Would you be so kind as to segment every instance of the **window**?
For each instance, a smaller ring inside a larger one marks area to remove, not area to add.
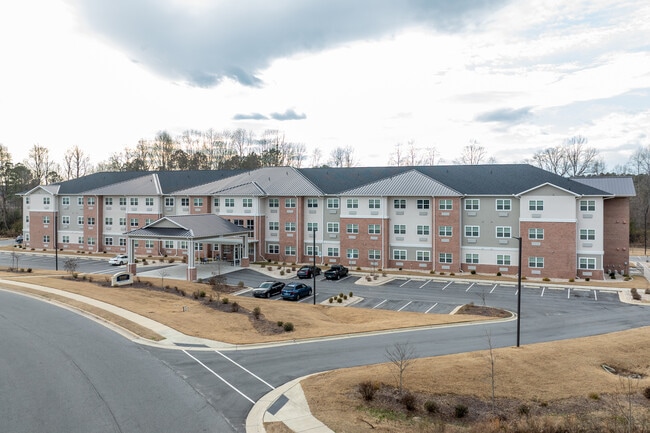
[[[327,201],[327,208],[330,209],[338,209],[339,207],[339,199],[337,198],[328,198]]]
[[[441,199],[439,202],[439,209],[442,210],[452,210],[453,208],[453,203],[451,199]]]
[[[307,231],[309,232],[318,231],[318,223],[312,222],[308,222],[307,225]]]
[[[580,234],[579,232],[580,240],[595,240],[595,229],[580,229]]]
[[[194,246],[195,251],[203,251],[203,243],[195,243]]]
[[[369,209],[380,209],[381,205],[381,203],[380,199],[369,199]]]
[[[193,198],[193,203],[194,207],[202,207],[203,205],[203,198]]]
[[[154,205],[154,198],[152,197],[149,197],[145,198],[145,205],[148,207],[150,207]]]
[[[253,202],[252,198],[245,198],[242,200],[242,204],[244,208],[252,208],[253,206]]]
[[[346,253],[346,257],[349,259],[358,259],[359,257],[359,250],[357,249],[347,249]]]
[[[82,216],[78,216],[77,219],[77,224],[79,225],[83,225],[84,223],[84,217]]]
[[[357,224],[347,224],[346,227],[346,233],[351,234],[358,234],[359,232],[359,225]]]
[[[49,224],[50,222],[50,216],[43,216],[43,224]]]
[[[113,244],[113,237],[105,237],[104,242],[105,245],[108,246],[112,246]]]
[[[451,237],[453,232],[452,227],[453,226],[439,226],[439,236],[447,237]]]
[[[529,200],[529,210],[532,211],[543,211],[543,200]]]
[[[152,240],[145,240],[145,247],[146,249],[150,249],[154,248],[154,241]]]
[[[277,221],[269,221],[269,230],[274,231],[280,230],[279,229],[279,222]]]
[[[295,222],[285,222],[285,231],[290,232],[295,232],[296,230],[296,226]]]
[[[371,260],[380,260],[381,258],[381,251],[377,249],[372,249],[368,250],[368,259]]]
[[[327,232],[330,233],[339,233],[339,227],[340,227],[338,222],[328,222],[327,225]]]
[[[406,200],[404,199],[395,199],[394,202],[394,209],[405,209],[406,207]]]
[[[175,241],[169,240],[165,240],[164,243],[164,248],[167,249],[175,249]]]
[[[268,204],[269,208],[278,208],[279,206],[279,199],[277,198],[271,198],[268,200]]]
[[[189,243],[188,241],[182,240],[183,241],[179,241],[179,249],[186,250],[188,249]]]
[[[246,222],[246,228],[250,230],[254,230],[254,220],[251,219],[247,219]]]
[[[418,199],[417,202],[417,209],[430,209],[430,200],[428,199]]]
[[[312,256],[317,255],[315,256],[320,256],[319,246],[316,246],[315,250],[312,245],[308,245],[310,246],[307,246],[306,253],[308,256]]]
[[[397,224],[393,226],[393,230],[394,234],[406,234],[406,225],[401,224]]]
[[[70,205],[70,197],[62,197],[62,205],[66,206]]]
[[[452,253],[439,253],[439,263],[452,263],[453,257]]]
[[[184,207],[189,207],[189,198],[187,197],[183,197],[185,198],[181,198],[181,206]]]
[[[113,222],[113,218],[111,217],[106,217],[105,220],[105,226],[112,226]]]
[[[233,207],[235,206],[235,202],[234,198],[225,198],[224,201],[225,207]]]
[[[416,261],[424,262],[428,262],[431,261],[430,258],[430,251],[416,251]]]
[[[63,235],[62,237],[62,241],[64,244],[68,244],[69,242],[69,235]]]
[[[369,224],[368,227],[368,233],[376,235],[381,234],[381,225],[379,224]]]
[[[234,219],[233,218],[232,223],[238,226],[243,227],[244,225],[244,220],[242,219]]]
[[[497,265],[511,265],[511,256],[509,255],[497,255],[496,257]]]
[[[509,226],[497,226],[496,229],[496,237],[499,238],[511,238],[511,227]]]
[[[216,208],[220,207],[220,200],[217,196],[217,198],[213,198],[213,206]]]
[[[596,259],[594,258],[588,258],[582,257],[580,258],[579,259],[579,268],[582,269],[595,269],[596,265]]]
[[[465,237],[479,237],[480,233],[480,229],[479,226],[465,226]]]
[[[124,197],[120,197],[119,200],[119,206],[126,206],[126,198]]]
[[[25,204],[30,204],[30,199],[29,197],[25,197]]]
[[[417,235],[426,235],[426,236],[430,235],[430,226],[428,225],[418,225],[416,229]]]
[[[307,201],[307,207],[310,208],[317,208],[318,206],[318,199],[316,198],[308,198]]]
[[[528,259],[529,267],[532,268],[543,268],[544,266],[544,258],[542,257],[529,257]]]
[[[337,247],[328,247],[327,252],[327,256],[330,257],[339,257],[339,248]]]
[[[49,243],[50,241],[50,235],[44,235],[43,238],[43,243]]]
[[[407,250],[395,249],[393,251],[393,260],[406,260],[407,258]]]
[[[83,206],[84,201],[83,197],[77,197],[77,202],[78,206]]]
[[[25,222],[28,223],[29,223],[29,215],[25,215]]]
[[[125,217],[121,217],[120,219],[119,217],[119,225],[122,226],[126,226],[126,219]]]
[[[291,256],[295,256],[296,254],[296,250],[295,246],[285,246],[285,255]]]
[[[139,220],[136,218],[131,218],[130,221],[130,226],[133,227],[138,227],[139,225]]]
[[[359,207],[358,200],[359,199],[347,199],[346,202],[346,207],[349,209],[356,209]]]
[[[51,198],[49,197],[43,197],[43,204],[45,205],[49,205],[51,202]]]
[[[544,229],[538,228],[530,228],[528,232],[528,238],[531,239],[535,240],[540,240],[544,239]]]
[[[496,210],[499,211],[510,211],[511,209],[511,199],[497,199],[496,202]]]
[[[119,238],[118,242],[119,244],[119,246],[126,246],[127,242],[126,243],[126,238]]]
[[[61,223],[64,225],[69,225],[70,223],[70,216],[62,216],[61,219]]]
[[[130,200],[130,205],[133,206],[138,206],[139,202],[139,199],[136,197],[131,197]]]
[[[172,197],[165,197],[165,207],[173,207],[175,204],[175,199]]]
[[[88,217],[87,220],[88,225],[90,226],[95,225],[95,218],[93,217]]]
[[[152,223],[153,221],[154,220],[150,218],[146,218],[148,219],[145,219],[145,225],[148,225]]]
[[[105,205],[108,206],[112,206],[113,204],[113,198],[111,197],[105,197],[104,202]]]
[[[466,199],[465,202],[465,210],[473,211],[475,210],[479,210],[480,208],[480,200],[478,199]]]
[[[95,205],[95,197],[88,197],[87,200],[87,204],[91,206],[94,205]]]
[[[581,200],[580,203],[580,211],[585,212],[591,212],[595,211],[595,200]]]
[[[469,253],[465,255],[465,262],[469,264],[478,264],[479,262],[479,254]]]
[[[294,198],[286,198],[285,201],[285,208],[295,208],[296,206],[296,199]]]
[[[84,237],[82,236],[78,236],[78,244],[82,245],[83,243],[84,245]]]
[[[96,243],[96,241],[94,237],[88,237],[87,244],[91,246],[94,246]]]

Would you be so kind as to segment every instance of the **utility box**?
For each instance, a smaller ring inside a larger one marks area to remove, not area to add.
[[[133,274],[129,272],[120,272],[113,275],[111,285],[112,287],[119,286],[129,285],[133,284]]]

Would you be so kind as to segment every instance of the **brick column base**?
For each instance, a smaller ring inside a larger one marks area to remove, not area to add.
[[[197,279],[197,271],[196,267],[190,268],[189,266],[187,269],[187,280],[190,281],[196,281]]]
[[[132,273],[130,274],[136,275],[136,266],[138,266],[134,263],[128,263],[126,266],[126,268],[127,272]]]

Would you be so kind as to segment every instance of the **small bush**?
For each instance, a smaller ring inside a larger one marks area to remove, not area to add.
[[[644,293],[646,294],[650,294],[650,288],[646,288]]]
[[[329,303],[333,303],[334,299],[335,298],[329,298]]]
[[[280,270],[280,274],[281,276],[285,275],[285,271],[284,270]]]
[[[243,288],[244,287],[244,283],[243,281],[239,281],[237,284],[239,288]]]
[[[585,281],[589,282],[587,281],[590,281],[590,279],[591,278],[587,277],[586,276]]]
[[[169,258],[168,261],[170,264],[174,263],[175,261],[175,259],[173,258]]]
[[[31,273],[32,272],[32,268],[27,268],[27,273]]]
[[[594,392],[590,392],[588,396],[590,400],[599,400],[600,398],[599,394]]]
[[[500,271],[496,273],[496,276],[501,276],[502,275]]]
[[[206,296],[206,292],[204,290],[200,290],[202,291],[199,291],[199,296],[200,298],[204,298]]]
[[[221,302],[223,303],[221,304],[227,304],[229,303],[229,299],[227,297],[223,297]]]
[[[341,298],[345,295],[342,293],[343,292],[339,293],[338,297],[342,297]]]
[[[525,416],[529,414],[530,410],[529,406],[525,405],[526,404],[521,404],[518,408],[518,413]]]
[[[551,278],[545,277],[541,280],[547,282],[551,280],[549,279]]]
[[[185,297],[186,295],[186,291],[184,289],[180,289],[179,292],[181,296]]]
[[[467,415],[468,411],[468,407],[466,405],[462,404],[457,404],[454,408],[454,416],[457,418],[463,418]]]
[[[73,279],[77,279],[78,277],[78,273],[76,272],[74,272],[71,274]]]
[[[93,282],[93,278],[92,276],[88,276],[88,280],[89,282]],[[31,268],[28,268],[27,272],[31,272]]]
[[[252,314],[255,319],[259,319],[261,315],[261,308],[258,306],[256,306],[253,310]]]
[[[364,401],[371,401],[374,399],[375,395],[378,390],[378,385],[370,381],[364,381],[359,384],[357,389]]]
[[[194,294],[192,294],[194,299],[198,299],[199,297],[199,291],[197,290],[192,293]]]
[[[343,299],[342,301],[342,298],[337,298],[337,303],[342,303]]]
[[[283,321],[277,321],[277,325],[278,327],[282,327],[283,325]]]
[[[415,395],[409,392],[406,392],[401,398],[401,402],[405,407],[408,411],[414,411],[416,408],[416,399]]]
[[[650,399],[650,387],[646,387],[643,391],[643,395],[648,399]]]
[[[431,400],[427,400],[424,404],[424,407],[426,411],[430,414],[433,414],[438,412],[438,406],[435,402]]]
[[[348,295],[349,297],[353,297],[353,293],[351,290]]]
[[[292,322],[287,322],[283,324],[283,328],[285,332],[290,332],[294,331],[294,326]]]
[[[570,278],[568,281],[571,283],[573,283],[575,281],[574,278]]]
[[[231,311],[234,312],[238,312],[240,307],[239,305],[236,301],[231,304]]]

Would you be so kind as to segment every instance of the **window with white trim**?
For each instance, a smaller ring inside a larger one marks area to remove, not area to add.
[[[277,198],[269,198],[268,201],[268,207],[271,208],[279,208],[279,199]]]
[[[406,207],[406,200],[404,199],[394,199],[394,209],[405,209]]]
[[[113,204],[113,198],[111,197],[105,197],[104,200],[105,205],[108,206],[112,206]]]
[[[120,217],[119,220],[119,225],[122,226],[126,226],[126,218],[124,217]]]
[[[430,262],[431,260],[431,252],[429,251],[416,251],[416,261],[423,262]]]
[[[316,198],[307,198],[307,208],[318,208],[318,199]]]
[[[339,207],[339,199],[337,198],[328,198],[327,201],[327,208],[330,209],[338,209]]]
[[[96,243],[96,241],[94,237],[88,237],[87,242],[88,245],[90,246],[94,246]]]
[[[235,199],[233,198],[226,198],[225,197],[224,202],[225,207],[234,207],[235,205]]]
[[[407,260],[407,252],[406,250],[398,249],[394,249],[393,252],[393,260]]]
[[[70,216],[65,215],[61,217],[61,223],[64,225],[69,225],[70,223]]]
[[[357,249],[347,249],[346,252],[346,257],[349,259],[358,259],[359,257],[359,250]]]
[[[529,257],[528,260],[528,264],[529,268],[544,268],[544,258],[542,257]]]
[[[252,208],[253,206],[253,199],[251,198],[243,198],[242,202],[243,208]]]
[[[50,241],[50,235],[44,235],[43,238],[43,243],[49,243]]]
[[[77,219],[77,225],[83,225],[84,223],[84,217],[82,216],[78,216]]]
[[[127,245],[127,241],[126,238],[119,238],[118,240],[119,246],[125,246]]]
[[[453,254],[451,253],[439,253],[439,263],[452,263],[453,258]]]
[[[479,237],[480,235],[480,227],[478,226],[472,226],[469,225],[465,226],[465,237]]]
[[[49,224],[50,222],[50,216],[46,216],[48,215],[44,216],[43,215],[42,221],[43,219],[43,224]]]
[[[296,206],[296,199],[294,198],[286,198],[285,201],[285,208],[295,208]]]
[[[70,197],[62,197],[62,205],[66,206],[69,205],[70,205]]]
[[[509,226],[497,226],[496,229],[496,237],[499,238],[511,238],[511,227]]]
[[[95,205],[95,197],[88,197],[87,200],[87,204],[91,206],[94,205]]]
[[[104,240],[104,244],[107,246],[112,246],[113,244],[113,237],[105,237]]]
[[[479,210],[480,208],[480,200],[478,199],[466,199],[465,202],[465,210],[472,211]]]
[[[475,253],[469,253],[465,254],[465,263],[470,264],[478,264],[479,262],[479,255]]]
[[[338,222],[328,222],[327,225],[327,232],[330,233],[339,233],[339,228],[340,226]]]
[[[315,250],[313,246],[314,245],[308,245],[306,249],[306,253],[308,256],[312,256],[317,255],[315,256],[320,256],[320,251],[319,246],[316,246]],[[315,251],[315,255],[314,253]]]
[[[138,218],[131,218],[130,221],[130,227],[137,227],[139,226],[139,222]]]
[[[507,266],[511,265],[511,256],[509,255],[498,254],[496,257],[497,266],[498,265],[503,265]]]
[[[381,200],[379,199],[369,199],[368,205],[369,203],[369,209],[380,209],[381,205]]]
[[[581,240],[595,240],[595,229],[580,229],[579,233],[580,239]]]
[[[359,232],[359,225],[357,224],[347,224],[346,227],[346,233],[351,234],[358,234]]]
[[[164,249],[175,249],[175,241],[171,240],[165,240],[164,243]]]
[[[543,204],[543,200],[529,200],[529,210],[532,211],[543,211],[544,206]]]
[[[112,226],[113,222],[113,218],[111,217],[105,217],[105,226]]]
[[[375,249],[372,249],[368,250],[368,259],[371,260],[380,260],[381,258],[381,250]]]
[[[296,247],[294,246],[285,246],[285,255],[290,256],[295,256],[296,254]]]
[[[279,244],[268,244],[267,248],[267,252],[270,254],[279,254]]]
[[[285,231],[290,232],[295,232],[296,230],[296,223],[294,222],[285,222]]]
[[[154,241],[152,240],[145,240],[145,248],[150,249],[154,248]]]
[[[439,236],[446,237],[451,237],[453,234],[453,230],[452,226],[439,226],[439,233],[438,231]]]
[[[77,198],[77,205],[79,206],[83,206],[84,202],[84,197],[80,196],[79,196]]]
[[[347,199],[346,202],[346,207],[349,209],[356,209],[359,207],[358,200],[359,199]]]
[[[69,235],[63,235],[62,238],[62,243],[67,244],[69,244],[69,239],[70,239]]]
[[[579,269],[595,269],[596,267],[596,259],[594,258],[580,257],[579,260]]]
[[[202,207],[203,205],[203,198],[198,197],[194,197],[196,198],[193,198],[193,203],[194,207]]]
[[[511,209],[512,204],[511,203],[511,199],[497,199],[496,202],[496,210],[499,211],[510,211]]]
[[[88,217],[87,219],[87,223],[90,227],[91,226],[95,225],[95,218],[93,217]]]
[[[426,236],[430,235],[430,226],[428,225],[417,225],[416,230],[417,235],[421,235]]]
[[[43,201],[42,199],[44,205],[49,205],[51,202],[51,198],[49,197],[43,197]]]
[[[277,221],[269,221],[269,230],[271,231],[275,231],[279,230],[279,222]]]
[[[417,209],[423,210],[424,209],[430,209],[430,200],[428,199],[417,199],[416,204]]]
[[[381,225],[379,224],[369,224],[368,227],[368,233],[371,234],[376,235],[381,234]]]
[[[165,207],[171,207],[175,206],[175,201],[174,197],[165,197]]]
[[[544,229],[540,228],[530,228],[528,231],[528,238],[534,240],[543,240],[544,238]]]
[[[120,197],[119,200],[119,206],[126,206],[127,202],[126,197]]]
[[[146,197],[145,200],[145,206],[150,207],[154,206],[154,198],[152,197]]]
[[[337,247],[328,247],[327,250],[327,256],[330,257],[339,257],[339,248]]]
[[[440,200],[439,201],[439,210],[452,210],[453,208],[453,201],[450,199],[442,199]]]
[[[580,200],[580,211],[583,212],[594,212],[595,210],[596,204],[595,200]]]
[[[84,237],[82,236],[78,236],[78,244],[82,245],[83,243],[84,245]]]
[[[139,199],[136,197],[131,197],[130,200],[130,205],[133,206],[138,206],[139,202]]]
[[[318,228],[318,223],[316,222],[308,222],[307,225],[307,231],[310,232],[319,231]]]
[[[402,224],[395,224],[393,227],[393,233],[396,234],[402,234],[400,235],[406,234],[406,225]]]

